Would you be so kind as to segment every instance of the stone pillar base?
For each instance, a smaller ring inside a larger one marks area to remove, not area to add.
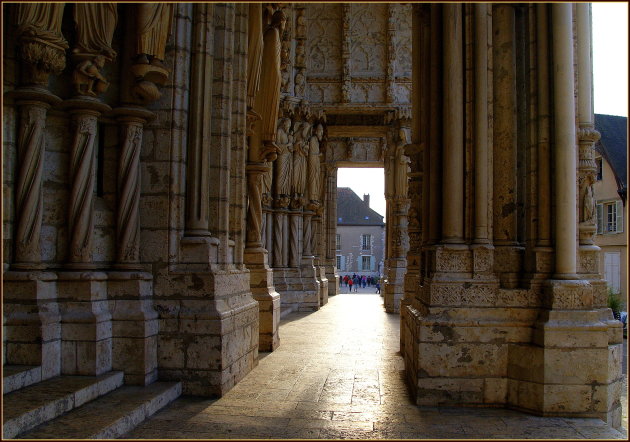
[[[620,394],[622,380],[621,361],[623,356],[621,323],[613,320],[610,309],[592,309],[593,289],[587,281],[550,281],[546,284],[545,303],[552,308],[542,311],[534,327],[533,340],[531,344],[510,347],[508,403],[515,408],[547,416],[590,417],[600,418],[617,429],[621,424],[621,413]]]
[[[273,282],[273,272],[268,265],[268,252],[264,249],[261,248],[257,249],[245,249],[244,256],[244,260],[247,267],[250,271],[250,286],[253,297],[259,304],[259,351],[272,352],[280,345],[279,329],[280,315],[280,295],[276,292]]]
[[[319,293],[320,305],[321,306],[327,305],[328,301],[329,282],[326,276],[325,266],[319,265],[316,269],[318,276],[318,280],[320,285],[319,289],[320,295]]]
[[[334,265],[325,265],[325,274],[328,281],[328,296],[335,296],[341,292],[339,285],[340,278],[336,268]]]
[[[185,236],[180,240],[181,256],[181,262],[187,263],[188,267],[193,266],[200,271],[209,270],[212,266],[218,262],[218,250],[220,242],[218,238],[207,236]]]
[[[153,298],[152,275],[144,272],[129,272],[117,271],[108,273],[107,291],[112,313],[112,369],[124,372],[125,384],[140,385],[147,385],[157,380],[157,352],[158,316],[153,306]]]
[[[298,311],[316,311],[321,307],[320,294],[320,282],[317,277],[317,272],[314,263],[314,256],[303,256],[301,260],[301,266],[300,270],[303,286],[302,299],[298,308]]]
[[[386,312],[391,313],[399,313],[401,300],[404,296],[404,279],[407,272],[407,261],[403,258],[392,258],[388,260],[387,274],[387,283],[383,284],[381,292],[383,295]]]
[[[524,248],[513,245],[496,245],[494,253],[494,269],[500,281],[501,287],[509,289],[518,288],[521,284],[522,276]]]
[[[112,319],[107,300],[107,274],[100,272],[89,272],[69,271],[58,273],[58,296],[62,322],[61,370],[62,374],[73,375],[99,375],[112,370]]]
[[[183,386],[183,394],[205,396],[222,396],[249,373],[258,364],[259,318],[259,304],[251,295],[249,272],[231,269],[217,270],[210,272],[187,272],[182,264],[179,270],[174,269],[169,273],[170,281],[163,283],[169,286],[169,292],[155,293],[154,304],[159,314],[158,361],[160,380],[181,381]]]
[[[59,356],[61,352],[61,329],[59,309],[57,301],[56,274],[50,272],[36,271],[6,271],[3,275],[3,296],[5,363],[8,364],[41,366],[42,380],[57,376],[61,373],[61,361]]]

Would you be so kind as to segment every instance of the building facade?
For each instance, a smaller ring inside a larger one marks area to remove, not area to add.
[[[601,138],[595,145],[596,152],[595,159],[597,166],[597,172],[596,181],[593,188],[597,214],[597,232],[595,243],[601,248],[600,265],[604,278],[613,292],[620,293],[627,307],[627,218],[626,205],[627,183],[627,117],[595,114],[595,121],[596,128],[601,134]]]
[[[585,198],[595,180],[594,144],[598,138],[592,111],[591,17],[589,4],[469,4],[66,3],[3,3],[5,38],[3,42],[3,353],[5,366],[39,366],[42,380],[64,375],[96,376],[123,371],[125,383],[147,386],[157,380],[180,381],[185,394],[222,396],[257,364],[259,350],[272,351],[282,344],[278,329],[281,308],[306,311],[322,308],[338,288],[336,261],[337,190],[336,172],[339,167],[384,167],[387,204],[383,294],[387,311],[400,315],[405,374],[416,404],[505,406],[544,415],[596,417],[620,427],[622,330],[606,305],[606,284],[599,270],[600,250],[595,244],[596,214]]]
[[[337,188],[336,264],[340,278],[346,275],[352,276],[354,274],[376,277],[382,276],[379,272],[383,267],[385,231],[385,224],[382,216],[369,207],[369,195],[364,195],[363,200],[349,188]]]

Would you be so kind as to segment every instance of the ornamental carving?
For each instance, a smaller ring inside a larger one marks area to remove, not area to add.
[[[351,70],[353,76],[385,76],[387,63],[385,42],[387,25],[387,4],[370,4],[352,3],[350,7],[350,40]]]
[[[19,36],[20,56],[24,63],[25,73],[23,80],[25,84],[36,84],[42,86],[47,86],[49,74],[59,74],[65,67],[66,63],[65,54],[68,44],[61,32],[62,19],[65,3],[21,3],[16,6],[16,13],[17,35]]]
[[[306,24],[307,32],[306,55],[307,67],[309,75],[318,76],[336,76],[340,75],[342,70],[340,54],[341,54],[341,4],[336,4],[314,3],[307,6],[306,11]]]
[[[395,52],[394,74],[395,78],[410,77],[412,68],[412,14],[412,4],[389,4],[392,9],[392,19],[395,25],[395,31],[393,35],[393,45]]]

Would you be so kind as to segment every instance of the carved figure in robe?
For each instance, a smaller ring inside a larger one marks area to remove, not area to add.
[[[92,59],[86,59],[79,63],[73,73],[73,81],[75,92],[79,95],[85,95],[95,97],[99,94],[105,92],[109,86],[109,82],[100,74],[100,69],[104,68],[105,58],[103,55],[98,55]]]
[[[272,201],[271,191],[272,187],[273,175],[273,165],[274,163],[270,161],[266,161],[264,164],[267,166],[267,170],[262,175],[262,204],[265,206],[270,206]]]
[[[116,56],[116,52],[112,49],[111,44],[117,21],[118,16],[117,11],[117,4],[113,3],[76,3],[74,7],[74,19],[77,30],[77,37],[76,46],[72,52],[76,54],[100,54],[112,61]]]
[[[16,15],[17,33],[20,43],[20,56],[24,64],[25,69],[21,79],[24,84],[32,83],[45,86],[48,82],[49,73],[60,74],[66,66],[65,50],[69,47],[61,32],[62,18],[65,4],[61,3],[18,3],[16,7]]]
[[[305,45],[301,42],[296,45],[296,66],[299,67],[304,67],[306,66],[305,59]]]
[[[294,90],[295,96],[303,97],[305,94],[305,81],[304,68],[300,68],[296,74],[295,79],[295,83]]]
[[[307,170],[308,143],[309,133],[311,128],[310,124],[306,122],[300,123],[296,122],[294,129],[295,135],[293,165],[293,186],[292,190],[294,199],[303,203],[303,200],[306,188]]]
[[[592,179],[588,179],[586,185],[583,201],[583,217],[582,221],[588,223],[594,221],[595,215],[595,203],[593,191]]]
[[[63,49],[67,49],[68,45],[61,32],[62,19],[65,3],[18,3],[16,6],[16,14],[17,32],[20,38],[36,38],[43,43],[53,45]]]
[[[249,3],[248,42],[248,67],[247,100],[247,105],[252,112],[256,96],[260,88],[260,80],[263,55],[263,28],[262,5],[259,3]]]
[[[276,188],[276,195],[290,195],[293,163],[292,159],[293,155],[293,138],[290,133],[291,121],[289,118],[282,118],[278,126],[277,137],[278,155],[275,164],[276,174],[275,178]]]
[[[296,31],[296,36],[299,37],[306,37],[306,21],[304,13],[304,9],[303,9],[298,12],[297,18]]]
[[[170,32],[173,15],[174,7],[173,3],[139,3],[137,6],[137,44],[136,49],[137,57],[134,63],[141,64],[152,64],[160,67],[164,67],[162,63],[165,57],[165,49],[167,40]]]
[[[261,115],[262,119],[260,130],[263,143],[263,157],[268,152],[277,150],[278,147],[275,142],[276,138],[278,112],[281,86],[282,81],[281,74],[281,36],[286,23],[286,18],[283,12],[279,10],[273,14],[271,23],[264,33],[263,40],[263,52],[260,82],[260,90],[255,99],[255,111]]]
[[[395,151],[395,189],[392,189],[396,195],[406,196],[408,184],[408,172],[410,160],[405,154],[405,146],[409,144],[409,139],[407,131],[405,128],[400,128],[399,133],[399,141],[396,146]]]
[[[310,201],[320,201],[321,189],[320,162],[320,143],[323,138],[323,125],[318,124],[315,131],[315,135],[311,136],[309,143],[308,166],[308,193]]]

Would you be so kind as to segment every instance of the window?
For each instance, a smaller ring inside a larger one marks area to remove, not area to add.
[[[340,255],[336,255],[336,266],[337,270],[345,271],[345,257]]]
[[[623,232],[623,210],[622,201],[617,201],[597,204],[597,234],[619,233]]]
[[[361,249],[365,251],[366,250],[371,250],[371,235],[369,234],[363,234],[361,243],[362,245]]]
[[[605,270],[605,278],[609,286],[615,293],[620,291],[620,252],[604,252]]]
[[[341,250],[341,238],[340,234],[336,234],[336,250]]]
[[[362,256],[361,259],[361,271],[371,271],[372,269],[372,256]]]
[[[597,181],[603,180],[602,179],[603,175],[602,162],[602,157],[599,157],[595,158],[595,160],[597,173],[596,171],[596,177]]]

